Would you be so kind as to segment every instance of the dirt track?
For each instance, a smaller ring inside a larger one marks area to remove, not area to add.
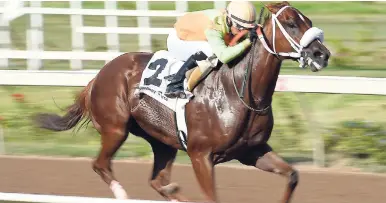
[[[7,157],[0,157],[0,192],[13,192],[83,196],[112,197],[109,189],[91,169],[91,160],[85,159],[64,160],[15,158]],[[321,172],[300,170],[300,181],[292,203],[386,203],[386,176],[358,174],[349,174],[330,172]],[[276,175],[262,172],[252,169],[232,168],[219,166],[216,168],[217,186],[221,202],[228,203],[254,203],[259,202],[270,203],[279,202],[286,183],[284,179]],[[114,162],[114,169],[118,178],[131,197],[137,199],[144,199],[163,200],[158,194],[149,187],[147,182],[151,169],[151,164],[145,163],[123,162]],[[180,183],[186,196],[195,201],[202,200],[201,194],[190,166],[176,165],[173,172],[172,180]]]

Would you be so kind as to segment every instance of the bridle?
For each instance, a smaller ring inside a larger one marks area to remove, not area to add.
[[[270,53],[277,56],[283,56],[292,58],[297,60],[302,68],[305,68],[306,65],[310,65],[311,62],[313,62],[316,68],[320,69],[320,65],[310,59],[308,60],[302,56],[302,52],[303,48],[308,46],[313,40],[319,40],[322,44],[324,40],[324,32],[320,29],[316,27],[311,27],[305,32],[300,41],[300,43],[296,42],[287,32],[282,25],[278,19],[278,17],[285,9],[290,8],[294,8],[290,6],[283,6],[276,14],[272,13],[272,38],[273,50],[269,47],[264,37],[263,32],[263,28],[260,24],[257,30],[257,34],[259,39],[262,43],[265,49]],[[276,23],[282,33],[287,40],[295,51],[296,52],[276,52],[276,42],[275,38],[276,34]],[[297,12],[300,18],[305,22],[304,18],[301,14]],[[263,12],[264,6],[262,10]]]
[[[260,23],[264,9],[264,7],[261,9],[258,21],[258,26],[256,31],[258,38],[262,43],[265,49],[270,53],[276,56],[283,56],[295,59],[300,63],[300,67],[304,68],[312,63],[313,63],[316,68],[320,69],[320,65],[315,62],[310,58],[302,56],[303,48],[308,46],[313,40],[318,40],[322,43],[324,40],[324,34],[322,30],[318,28],[314,27],[309,28],[304,34],[301,39],[299,44],[289,35],[280,22],[277,17],[287,8],[293,8],[290,6],[283,6],[276,14],[272,13],[271,20],[272,18],[272,38],[273,50],[269,47],[265,39],[263,32],[263,26],[260,25]],[[253,64],[254,52],[256,41],[256,39],[252,44],[250,59],[248,66],[245,71],[244,77],[241,89],[241,93],[239,92],[235,82],[234,69],[233,70],[233,82],[236,92],[245,107],[259,114],[265,114],[271,106],[271,104],[263,108],[256,109],[250,106],[243,100],[244,96],[243,97],[247,78],[249,76],[251,67]],[[295,51],[296,52],[277,52],[275,44],[276,40],[275,41],[276,32],[275,34],[276,27],[276,23],[280,30]],[[305,22],[304,17],[300,13],[296,11],[301,19]]]

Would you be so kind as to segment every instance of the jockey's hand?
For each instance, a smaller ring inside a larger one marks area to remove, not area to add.
[[[254,28],[253,28],[249,30],[249,38],[252,43],[254,40],[255,38],[256,40],[258,36],[257,35],[256,29]]]

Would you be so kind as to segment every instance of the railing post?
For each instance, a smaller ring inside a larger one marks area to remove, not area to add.
[[[4,131],[2,126],[0,122],[0,155],[4,155],[6,152],[5,146]]]
[[[225,9],[226,7],[226,1],[214,1],[214,8],[219,9]]]
[[[11,11],[7,10],[1,15],[0,30],[0,50],[10,50],[12,45],[11,42],[9,26],[10,26],[10,22],[15,16],[15,14],[9,12]],[[13,9],[19,5],[20,5],[20,1],[18,0],[9,0],[7,1],[0,1],[0,6],[6,9]],[[0,58],[0,69],[7,69],[9,66],[9,59],[7,58]],[[7,16],[10,15],[12,16]]]
[[[152,50],[151,35],[149,34],[140,34],[139,37],[139,51],[146,52],[151,52]],[[138,27],[149,28],[150,26],[150,21],[149,17],[145,16],[147,17],[137,17]],[[142,1],[136,1],[136,9],[139,10],[149,10],[148,1],[146,0]]]
[[[295,94],[299,101],[305,117],[307,121],[308,135],[312,134],[311,136],[307,136],[307,138],[312,139],[312,152],[313,162],[314,166],[319,167],[325,167],[325,159],[324,142],[323,138],[321,134],[321,130],[318,124],[317,120],[313,114],[312,106],[309,101],[307,101],[305,93],[295,93]]]
[[[72,42],[72,50],[75,51],[84,51],[84,37],[83,33],[80,33],[76,32],[76,28],[79,27],[83,26],[83,16],[81,15],[71,15],[71,22]],[[70,68],[73,69],[83,69],[82,62],[82,60],[71,60],[70,63]],[[78,0],[80,1],[70,1],[70,7],[73,9],[81,9],[82,7],[82,0]]]
[[[175,10],[178,12],[184,12],[188,11],[188,4],[186,0],[181,0],[179,1],[175,1]]]
[[[26,40],[27,50],[32,51],[40,51],[44,50],[43,21],[43,15],[41,14],[30,14],[30,26],[28,30],[27,31],[27,38]],[[42,60],[40,59],[28,59],[27,62],[27,69],[34,70],[36,70],[41,69],[42,65]],[[41,6],[42,5],[40,1],[31,1],[30,3],[30,7],[40,8]]]
[[[119,44],[119,35],[115,33],[110,33],[106,34],[106,39],[108,50],[108,52],[119,52],[120,49]],[[116,16],[105,16],[105,23],[106,27],[118,27],[118,17]],[[114,10],[117,9],[117,2],[114,0],[105,0],[105,9],[110,9]],[[108,60],[105,62],[107,63],[110,61]]]

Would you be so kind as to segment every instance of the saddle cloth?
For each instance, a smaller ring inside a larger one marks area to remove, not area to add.
[[[141,80],[139,85],[135,93],[143,93],[151,97],[164,105],[175,112],[175,118],[177,125],[177,133],[181,143],[184,149],[186,150],[187,144],[187,129],[185,111],[185,106],[190,100],[193,96],[193,94],[186,90],[187,83],[187,79],[184,80],[184,88],[187,99],[173,98],[169,98],[164,95],[167,86],[171,81],[173,77],[178,71],[184,62],[176,59],[172,54],[165,50],[161,50],[156,52],[155,52],[153,56],[147,65],[143,72]]]

